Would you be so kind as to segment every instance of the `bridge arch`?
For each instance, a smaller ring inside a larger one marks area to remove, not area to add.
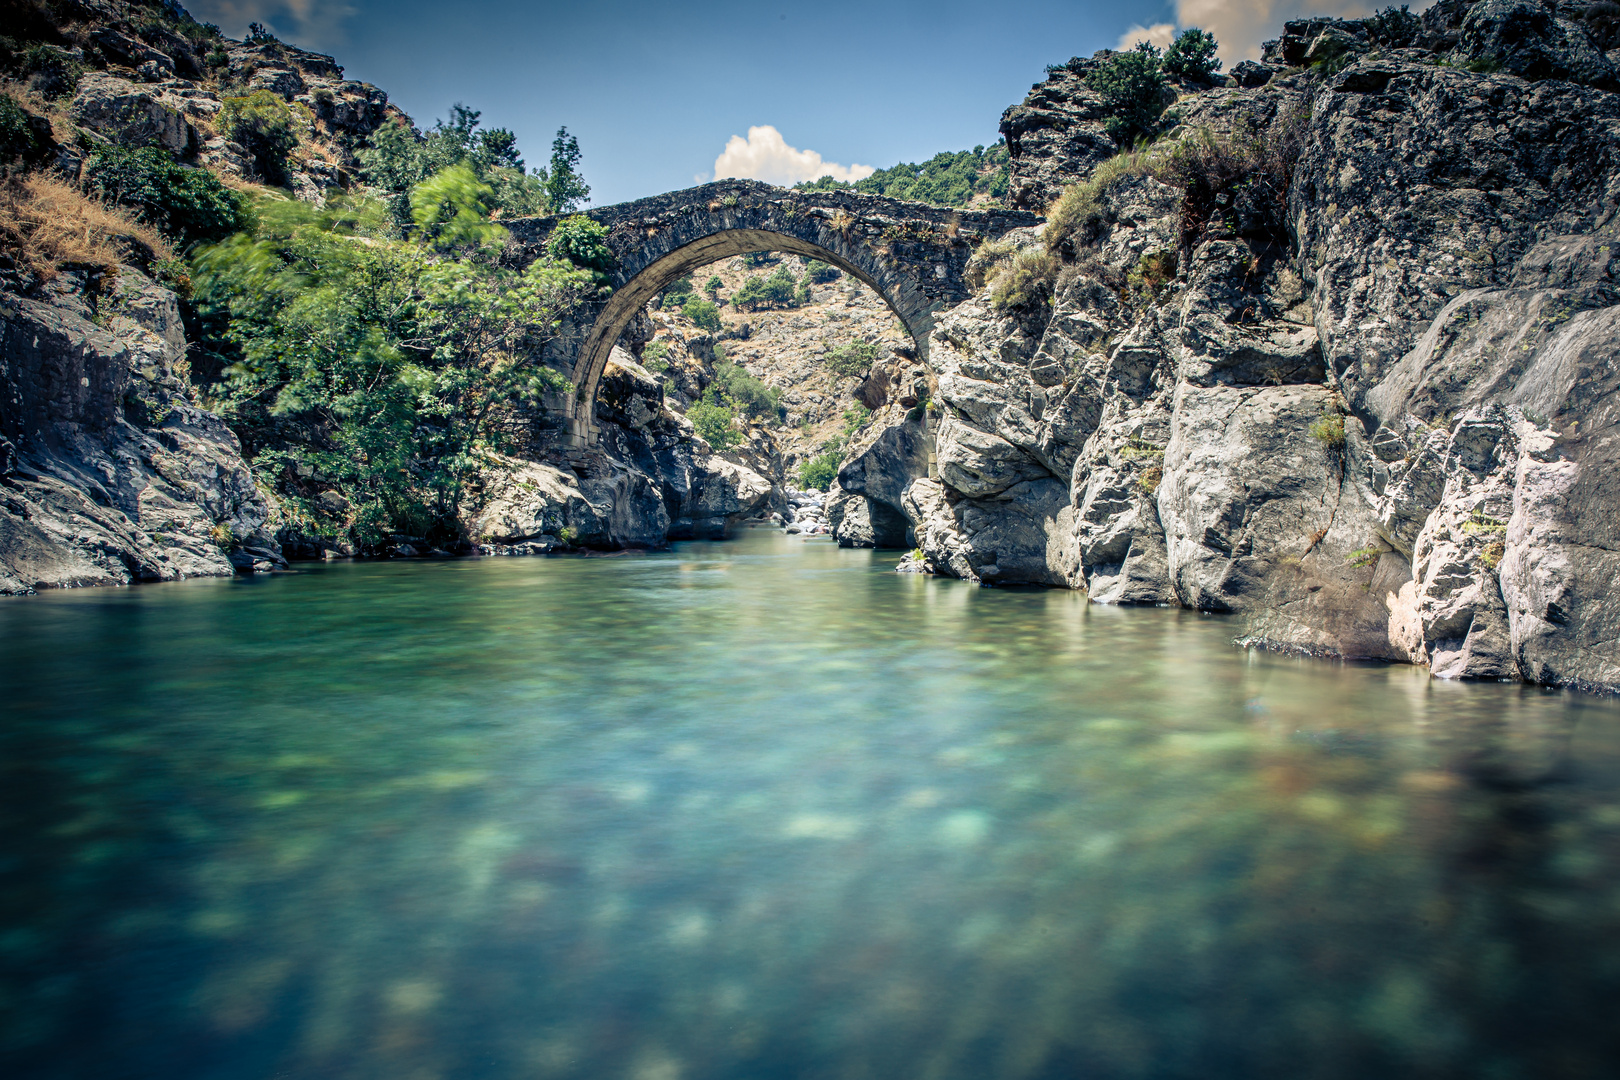
[[[585,212],[610,230],[607,241],[615,256],[611,293],[587,314],[582,335],[570,343],[573,354],[562,358],[576,389],[569,402],[570,433],[577,446],[595,443],[595,394],[612,349],[630,320],[676,278],[726,257],[760,251],[777,251],[819,259],[837,267],[876,290],[901,321],[924,358],[936,312],[969,297],[963,272],[975,246],[1017,227],[1035,225],[1042,219],[1021,211],[960,211],[845,191],[793,191],[747,180],[730,180]],[[508,224],[516,239],[536,258],[559,218],[522,219]]]

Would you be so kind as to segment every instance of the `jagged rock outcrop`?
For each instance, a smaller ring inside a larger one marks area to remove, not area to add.
[[[126,266],[110,296],[88,295],[68,274],[40,298],[0,296],[0,543],[0,593],[27,593],[39,588],[113,584],[233,573],[234,569],[268,568],[281,560],[269,528],[273,510],[254,483],[235,436],[220,419],[195,405],[183,374],[185,343],[175,296]]]
[[[1283,204],[1257,198],[1261,185],[1242,185],[1196,205],[1148,169],[1114,180],[1060,252],[1066,261],[1045,304],[999,310],[986,292],[938,318],[927,356],[946,415],[936,430],[937,479],[911,476],[902,505],[928,569],[986,582],[1066,582],[1101,602],[1170,603],[1238,614],[1246,642],[1318,654],[1412,660],[1445,677],[1509,678],[1620,690],[1620,606],[1611,595],[1620,556],[1620,475],[1615,468],[1616,215],[1620,213],[1620,106],[1602,50],[1566,12],[1530,0],[1446,0],[1389,41],[1389,23],[1300,20],[1240,79],[1181,99],[1179,137],[1296,145]],[[1089,175],[1095,109],[1072,68],[1056,71],[1008,116],[1022,141],[1013,144],[1013,186],[1033,206]],[[1013,235],[1015,245],[1038,250],[1042,237]]]

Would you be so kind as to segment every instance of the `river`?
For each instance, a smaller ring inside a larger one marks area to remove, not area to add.
[[[1178,610],[1102,608],[1066,591],[988,589],[890,572],[896,557],[763,531],[651,555],[323,565],[266,578],[60,593],[0,602],[0,1056],[9,1077],[747,1080],[925,1078],[1586,1077],[1614,1074],[1620,1046],[1620,705],[1522,685],[1448,685],[1415,668],[1316,661],[1233,648],[1233,622]]]

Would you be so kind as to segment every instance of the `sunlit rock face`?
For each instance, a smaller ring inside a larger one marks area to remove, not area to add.
[[[1326,655],[1403,659],[1430,665],[1435,675],[1620,688],[1620,610],[1610,596],[1620,538],[1614,351],[1618,343],[1611,236],[1620,199],[1620,102],[1587,52],[1583,28],[1554,19],[1535,47],[1559,61],[1482,73],[1432,62],[1470,49],[1536,5],[1494,2],[1430,12],[1416,47],[1384,47],[1358,23],[1295,24],[1244,80],[1184,97],[1178,138],[1280,139],[1293,124],[1301,147],[1275,206],[1243,204],[1193,221],[1179,190],[1149,175],[1127,176],[1100,192],[1093,217],[1064,245],[1049,300],[1017,310],[993,303],[994,286],[937,317],[926,359],[943,415],[934,430],[934,475],[895,470],[909,485],[900,504],[931,570],[987,582],[1065,583],[1107,603],[1168,603],[1242,614],[1250,643]],[[1014,189],[1049,198],[1096,167],[1082,146],[1094,106],[1070,72],[1055,74],[1009,115],[1030,149],[1013,146]],[[1345,65],[1328,77],[1286,72],[1284,51],[1308,48],[1330,31],[1344,37]],[[1006,237],[1031,255],[1046,248],[1039,230]]]

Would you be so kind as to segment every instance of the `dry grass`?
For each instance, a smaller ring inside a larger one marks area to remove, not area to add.
[[[172,248],[154,229],[139,223],[118,209],[92,199],[69,183],[39,175],[32,175],[0,184],[0,253],[12,259],[19,268],[42,280],[50,280],[66,267],[84,267],[110,274],[141,245],[159,259],[173,258]]]

